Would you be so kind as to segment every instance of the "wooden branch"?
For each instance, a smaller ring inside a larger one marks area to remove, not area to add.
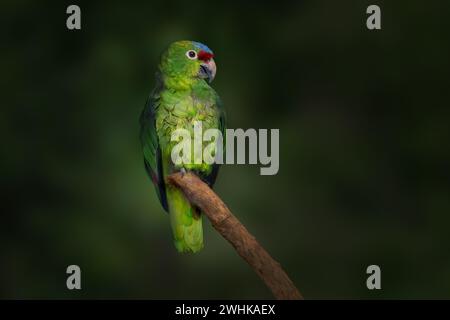
[[[225,239],[229,241],[238,253],[255,271],[269,288],[276,299],[289,300],[294,300],[303,299],[300,293],[278,262],[276,262],[248,231],[231,212],[220,198],[210,189],[208,185],[192,173],[187,173],[183,175],[179,172],[171,175],[167,178],[168,182],[182,190],[191,203],[199,207],[202,211],[210,220],[213,226]]]

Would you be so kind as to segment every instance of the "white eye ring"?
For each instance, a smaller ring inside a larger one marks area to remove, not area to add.
[[[186,56],[190,59],[193,60],[197,58],[197,52],[193,50],[189,50],[186,52]]]

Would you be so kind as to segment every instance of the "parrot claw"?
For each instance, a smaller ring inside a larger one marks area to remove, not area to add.
[[[185,168],[181,168],[180,171],[180,172],[182,176],[183,178],[186,173],[186,169]]]

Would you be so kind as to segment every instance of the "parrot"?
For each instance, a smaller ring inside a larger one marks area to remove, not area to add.
[[[140,117],[140,137],[146,171],[154,185],[156,193],[163,208],[168,214],[175,248],[181,253],[196,253],[203,248],[202,212],[199,208],[191,204],[180,190],[166,182],[166,177],[171,174],[177,172],[185,173],[190,172],[195,174],[212,188],[217,178],[219,167],[218,163],[209,164],[202,160],[201,163],[184,163],[175,165],[171,157],[171,150],[177,142],[171,139],[172,133],[178,129],[186,129],[192,134],[195,121],[201,121],[203,130],[218,129],[223,135],[225,131],[225,112],[218,94],[210,85],[216,74],[216,66],[212,50],[200,42],[184,40],[171,43],[162,54],[155,76],[155,85],[148,98]],[[202,141],[202,147],[206,143]]]

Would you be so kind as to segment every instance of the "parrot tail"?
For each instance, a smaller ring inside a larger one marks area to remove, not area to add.
[[[199,251],[203,248],[203,239],[202,216],[200,210],[196,207],[192,206],[181,191],[171,186],[167,186],[166,192],[167,196],[168,205],[170,220],[173,236],[175,246],[178,252],[185,253],[195,253]]]

